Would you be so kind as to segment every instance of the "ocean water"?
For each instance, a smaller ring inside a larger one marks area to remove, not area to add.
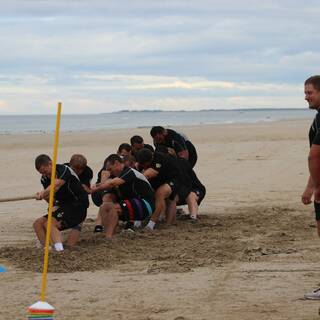
[[[71,115],[62,115],[61,120],[60,131],[66,132],[81,131],[89,131],[105,129],[122,128],[130,128],[149,127],[157,125],[166,126],[179,126],[209,124],[251,123],[295,119],[312,119],[315,113],[307,109],[252,109],[250,110],[231,110],[185,111],[140,111],[136,112],[122,111],[113,113],[95,114]],[[37,133],[50,133],[55,131],[55,115],[26,115],[0,116],[0,134]]]

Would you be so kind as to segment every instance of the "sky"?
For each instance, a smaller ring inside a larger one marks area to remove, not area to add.
[[[134,110],[152,109],[171,110],[230,109],[247,108],[307,108],[304,100],[303,87],[304,80],[313,74],[320,74],[320,36],[318,30],[320,11],[320,1],[272,0],[220,0],[161,0],[107,0],[0,0],[0,115],[13,114],[55,114],[58,100],[62,102],[64,113],[106,113],[125,109]]]

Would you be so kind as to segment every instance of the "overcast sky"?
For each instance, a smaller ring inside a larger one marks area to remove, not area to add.
[[[303,81],[312,74],[320,74],[320,38],[319,33],[320,1],[270,0],[225,0],[221,1],[197,0],[121,0],[0,0],[0,114],[42,114],[55,113],[57,101],[63,101],[63,113],[96,113],[130,109],[196,110],[212,108],[219,109],[277,107],[306,107],[303,94]]]

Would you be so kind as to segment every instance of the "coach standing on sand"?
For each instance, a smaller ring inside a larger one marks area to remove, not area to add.
[[[308,180],[307,185],[302,195],[302,202],[306,205],[311,203],[312,196],[314,196],[314,205],[316,221],[317,225],[317,231],[320,238],[320,112],[320,75],[316,75],[309,78],[305,81],[305,100],[309,103],[309,108],[313,110],[317,110],[317,113],[310,128],[309,132],[309,136],[310,150],[308,159],[309,165],[309,169],[310,175]],[[312,292],[306,294],[303,296],[307,299],[320,299],[320,287]]]

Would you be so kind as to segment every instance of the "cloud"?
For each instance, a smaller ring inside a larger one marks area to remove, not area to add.
[[[161,76],[139,75],[129,75],[83,74],[73,76],[76,79],[84,81],[88,88],[99,90],[152,90],[173,89],[196,90],[210,90],[214,89],[229,90],[237,90],[245,92],[257,91],[275,93],[293,93],[301,91],[302,89],[301,85],[265,83],[233,82],[223,81],[210,81],[209,79],[198,77],[183,77]]]
[[[228,107],[233,103],[229,99],[243,97],[241,105],[250,104],[248,97],[259,98],[269,105],[281,106],[296,105],[290,97],[300,97],[304,79],[320,69],[320,44],[316,30],[320,9],[320,4],[313,0],[303,3],[296,0],[271,1],[246,0],[232,1],[204,0],[194,1],[176,0],[166,1],[140,0],[134,1],[72,0],[68,1],[58,0],[2,0],[0,15],[0,71],[0,94],[12,112],[50,112],[49,105],[56,99],[65,99],[73,112],[99,112],[105,106],[113,109],[130,107],[141,108],[156,106],[183,107],[184,103],[190,108],[198,108],[201,104]],[[163,105],[162,101],[166,101],[168,106]]]

